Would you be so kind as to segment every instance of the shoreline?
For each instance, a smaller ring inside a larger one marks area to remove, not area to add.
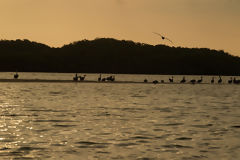
[[[38,79],[0,79],[0,83],[91,83],[108,84],[156,84],[182,84],[199,85],[203,84],[216,85],[232,85],[228,83],[209,83],[194,83],[188,82],[184,83],[176,82],[170,83],[172,82],[160,82],[156,83],[150,82],[146,82],[128,81],[102,81],[86,80],[82,81],[66,80],[56,80]]]

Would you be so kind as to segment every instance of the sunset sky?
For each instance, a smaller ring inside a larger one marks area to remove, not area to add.
[[[190,47],[205,47],[219,50],[221,49],[235,55],[240,56],[240,0],[0,0],[0,39],[7,39],[11,40],[18,39],[27,39],[47,44],[51,46],[58,47],[71,42],[86,39],[92,40],[98,37],[112,38],[130,40],[151,44],[161,44],[172,45],[167,41],[163,41],[156,35],[151,32],[157,32],[163,34],[174,42],[175,46]]]

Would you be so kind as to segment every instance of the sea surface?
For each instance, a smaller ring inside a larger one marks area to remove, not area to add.
[[[222,77],[224,84],[204,84],[210,82],[211,76],[203,76],[203,84],[160,84],[108,83],[28,83],[0,82],[0,159],[36,159],[99,160],[197,160],[235,160],[240,159],[240,85],[227,84],[228,77]],[[40,79],[71,79],[75,74],[45,73],[19,73],[19,78]],[[122,81],[129,80],[142,82],[146,77],[149,81],[156,80],[163,80],[167,81],[170,76],[150,75],[115,75],[117,80]],[[98,74],[86,74],[86,80],[97,80]],[[0,73],[0,78],[7,78],[12,79],[14,73]],[[199,80],[201,76],[186,76],[187,81],[194,78]],[[174,76],[174,81],[180,81],[183,76]]]

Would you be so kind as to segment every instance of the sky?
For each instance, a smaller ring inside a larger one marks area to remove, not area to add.
[[[27,39],[46,44],[53,47],[60,47],[65,44],[76,41],[86,39],[91,40],[97,38],[112,38],[128,40],[155,45],[158,44],[173,45],[168,41],[164,41],[158,36],[152,32],[160,33],[173,41],[175,47],[186,47],[209,48],[219,50],[223,50],[233,55],[240,56],[240,0],[0,0],[0,39],[6,39],[10,40],[21,39]]]

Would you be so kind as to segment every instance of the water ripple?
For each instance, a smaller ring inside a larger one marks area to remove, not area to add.
[[[81,145],[77,147],[79,148],[108,148],[106,147],[110,144],[108,143],[100,143],[88,141],[79,141],[81,142],[76,142],[76,144],[80,144]]]
[[[186,137],[178,137],[180,138],[176,138],[176,140],[184,140],[182,141],[188,140],[192,140],[192,138]]]
[[[0,118],[0,159],[67,159],[71,160],[80,159],[127,159],[131,160],[136,159],[144,160],[155,159],[184,159],[188,160],[205,159],[217,160],[218,159],[239,159],[240,155],[240,129],[239,120],[240,114],[239,99],[240,91],[239,86],[233,85],[184,85],[180,84],[174,85],[167,84],[157,85],[142,84],[72,83],[0,83]],[[130,77],[135,78],[137,77],[139,82],[145,78],[152,79],[150,78],[168,80],[169,76],[149,75],[118,75],[117,78],[124,80]],[[73,74],[48,74],[52,79],[71,78]],[[87,78],[96,80],[98,75],[89,75]],[[182,76],[176,76],[176,81],[182,79]],[[46,73],[38,73],[34,76],[44,75]],[[193,78],[189,75],[188,79]]]
[[[192,148],[194,147],[181,145],[175,144],[170,144],[168,145],[162,145],[162,147],[167,148]]]

